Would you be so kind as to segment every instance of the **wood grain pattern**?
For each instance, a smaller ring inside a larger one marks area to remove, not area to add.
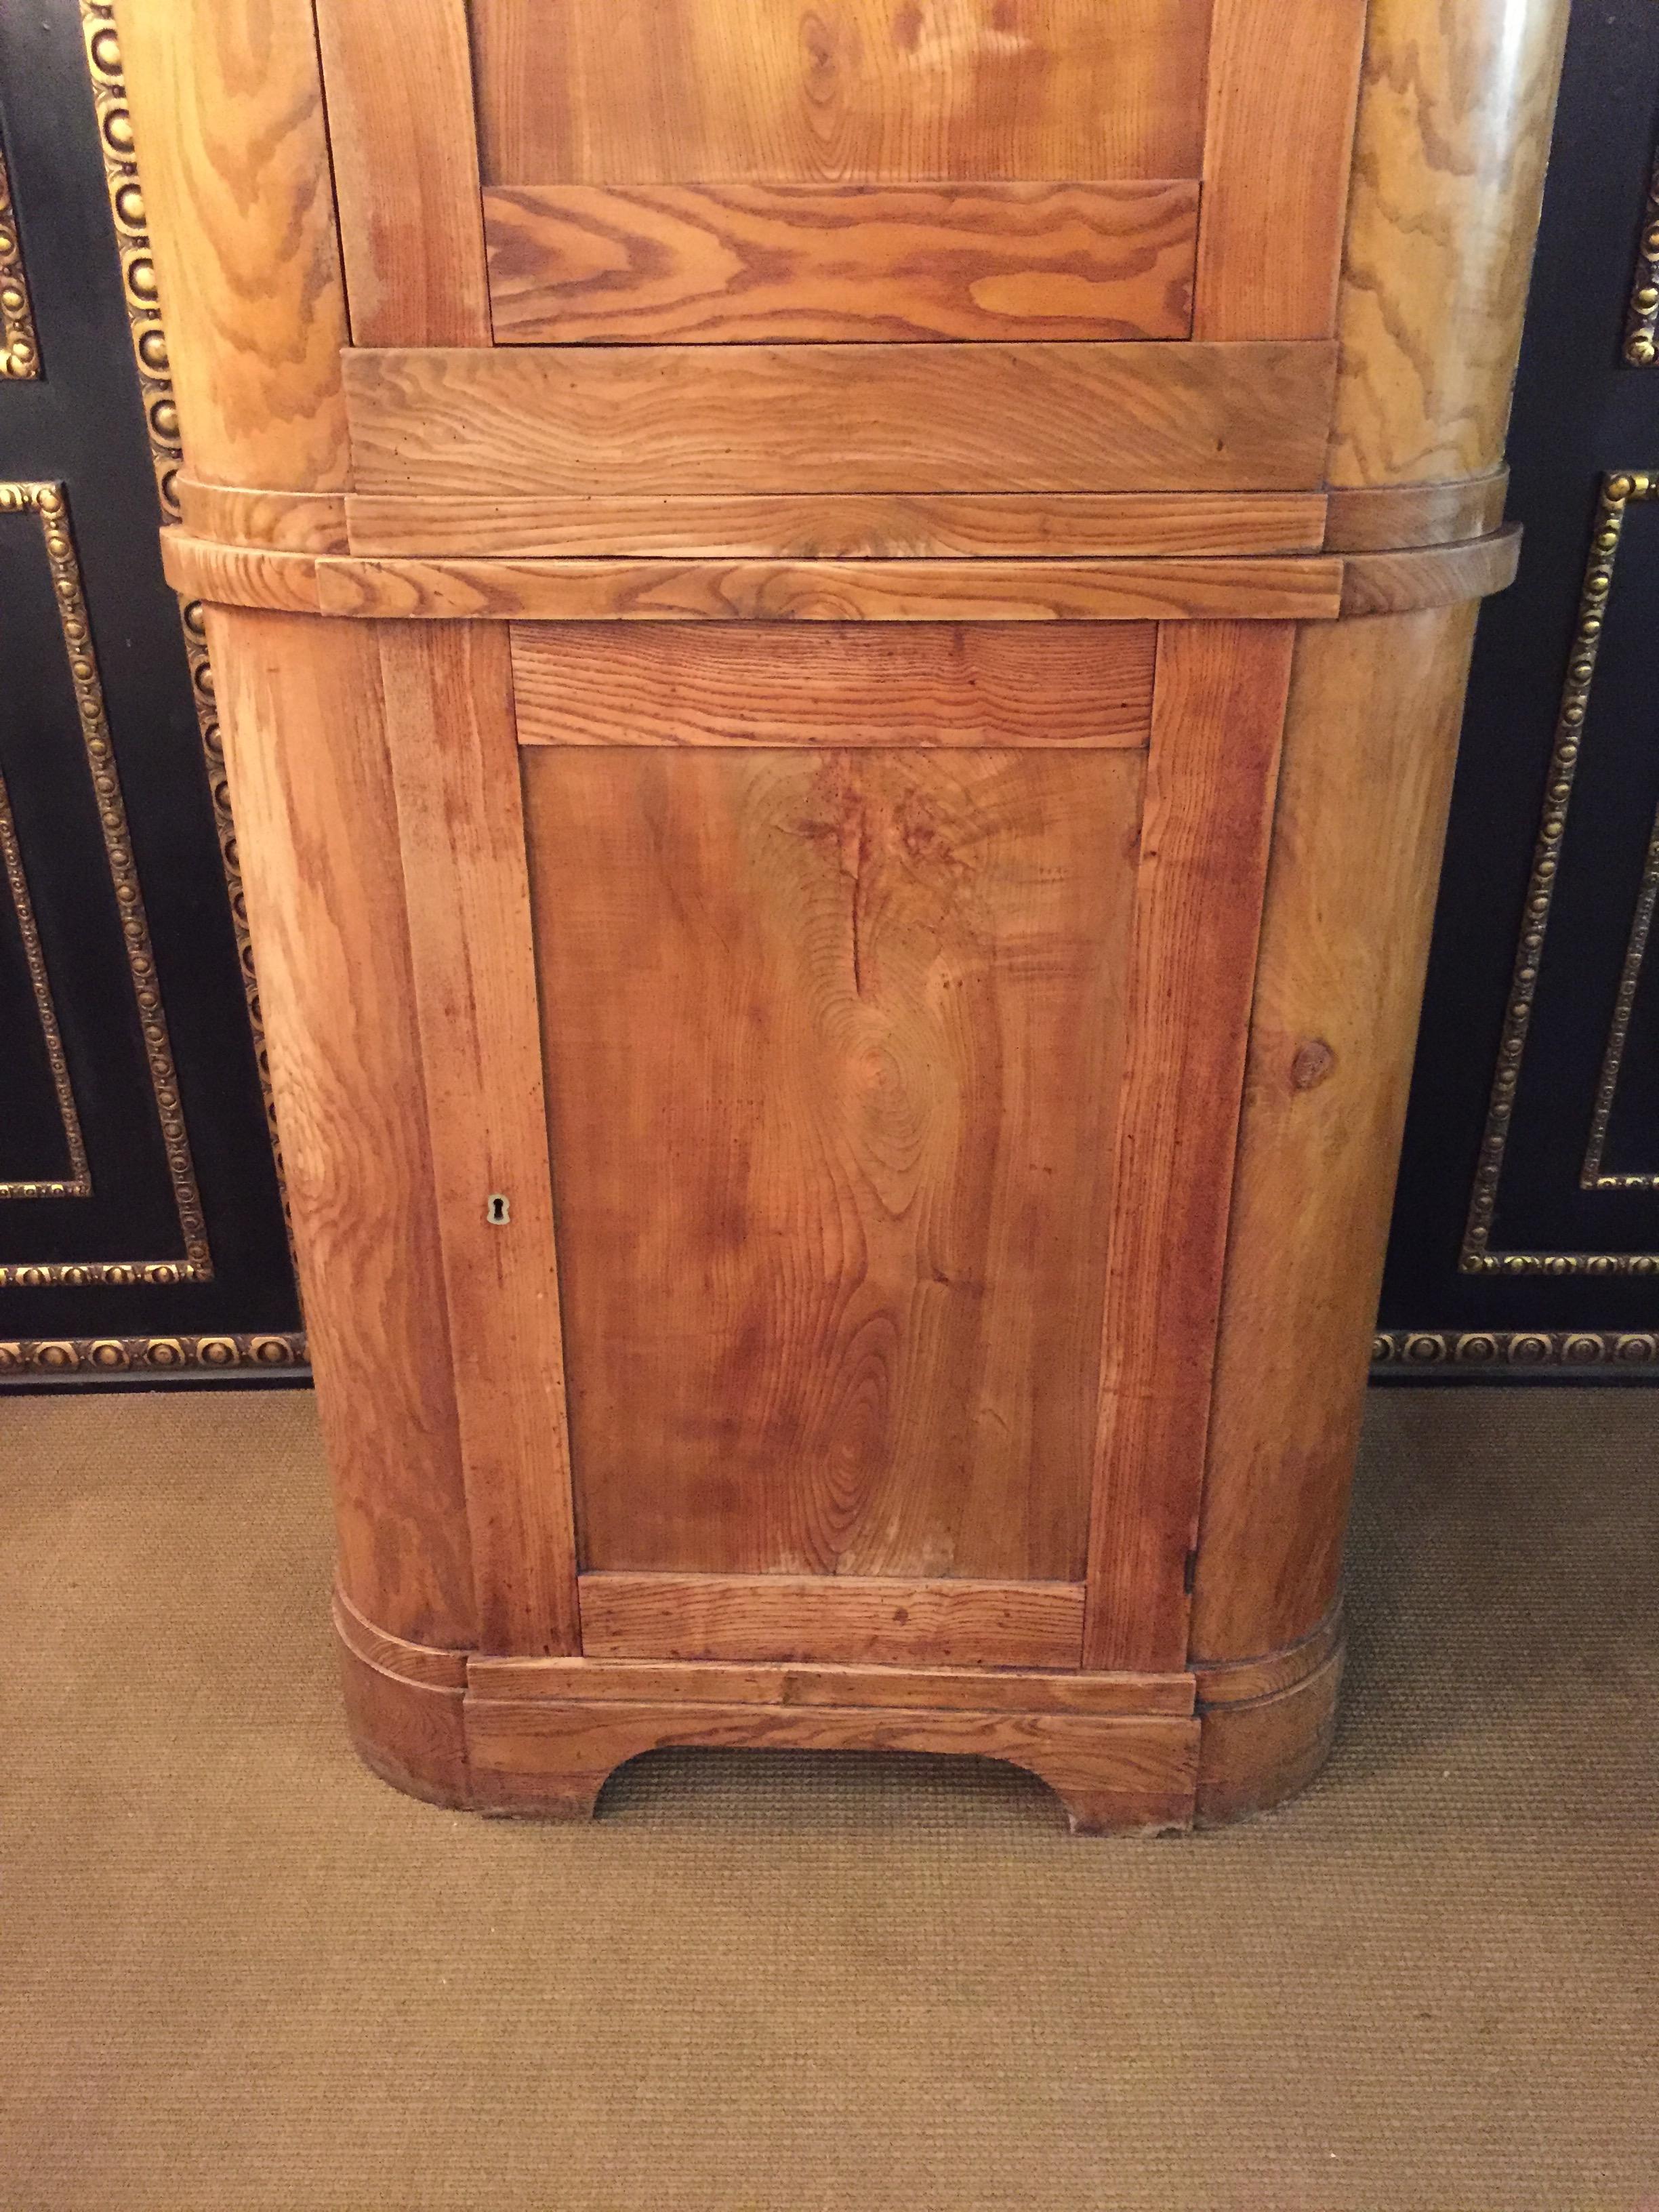
[[[173,527],[161,532],[161,567],[167,580],[179,595],[215,605],[316,614],[319,605],[316,555],[256,547],[216,544],[198,540]]]
[[[519,740],[523,744],[1135,747],[1147,742],[1157,633],[1151,624],[1074,624],[1051,629],[1018,624],[872,626],[663,623],[515,625],[511,635]]]
[[[375,631],[288,614],[210,610],[207,621],[260,980],[305,1313],[338,1528],[340,1583],[359,1612],[386,1632],[417,1644],[462,1646],[477,1643],[477,1621],[425,1098]]]
[[[1333,485],[1408,483],[1485,473],[1501,462],[1568,12],[1565,0],[1370,0],[1338,325],[1343,362],[1328,473]]]
[[[1194,1601],[1192,1650],[1211,1661],[1251,1658],[1304,1637],[1328,1613],[1337,1589],[1349,1486],[1364,1396],[1475,609],[1468,606],[1340,624],[1301,635],[1289,708],[1273,864],[1269,873],[1242,1123]]]
[[[1251,1703],[1278,1695],[1320,1669],[1343,1644],[1343,1613],[1340,1600],[1313,1630],[1291,1644],[1258,1656],[1207,1664],[1194,1674],[1199,1695],[1206,1709]]]
[[[1212,340],[1325,338],[1334,335],[1366,0],[1216,0],[1210,56],[1203,206],[1196,276],[1194,336]]]
[[[234,545],[309,554],[347,551],[349,544],[346,502],[343,494],[229,489],[198,482],[180,475],[174,478],[184,532],[196,538]]]
[[[898,183],[939,179],[1157,178],[1196,176],[1201,143],[1210,0],[957,0],[921,9],[894,8],[883,0],[472,0],[480,128],[487,183],[692,184],[709,180]]]
[[[497,495],[656,493],[668,482],[680,493],[1233,490],[1310,489],[1322,484],[1335,356],[1331,346],[1034,343],[967,345],[659,346],[435,350],[355,349],[343,360],[357,489],[377,493]]]
[[[472,1656],[465,1662],[469,1693],[473,1699],[549,1700],[562,1702],[688,1702],[698,1704],[855,1707],[890,1706],[953,1710],[1190,1716],[1195,1709],[1196,1680],[1192,1674],[1093,1674],[984,1668],[910,1669],[896,1666],[742,1664],[581,1658],[532,1660]]]
[[[1317,551],[1325,538],[1326,501],[1321,493],[888,495],[884,495],[707,496],[658,494],[613,495],[448,496],[348,495],[346,505],[352,552],[397,556],[586,556],[781,559],[1226,555]]]
[[[358,556],[319,559],[315,576],[317,603],[325,613],[360,617],[599,622],[984,623],[1334,619],[1339,611],[1343,574],[1340,561],[1315,556],[1079,562],[717,562],[441,560],[404,561]],[[203,577],[205,593],[241,592],[255,605],[286,584],[264,580],[255,555],[210,556],[199,568],[189,541],[173,550],[172,574]]]
[[[1235,1146],[1281,732],[1296,630],[1218,624],[1161,632],[1146,813],[1140,843],[1130,1033],[1109,1215],[1114,1231],[1107,1294],[1096,1481],[1090,1534],[1085,1666],[1155,1670],[1186,1663],[1186,1565],[1196,1538]]]
[[[1358,552],[1380,551],[1453,543],[1494,533],[1503,524],[1509,473],[1504,467],[1480,476],[1441,483],[1340,489],[1330,494],[1325,540],[1328,550]]]
[[[1199,1723],[1178,1718],[825,1708],[770,1711],[751,1705],[580,1704],[490,1699],[467,1703],[467,1747],[474,1802],[489,1810],[569,1819],[588,1818],[611,1771],[632,1757],[667,1745],[750,1746],[817,1750],[877,1749],[977,1755],[1006,1760],[1035,1772],[1060,1797],[1074,1833],[1163,1832],[1190,1825],[1197,1777]]]
[[[368,1768],[398,1790],[426,1802],[458,1809],[473,1802],[466,1757],[464,1690],[410,1680],[369,1662],[337,1633],[337,1653],[345,1715],[354,1745]]]
[[[1516,524],[1485,537],[1461,544],[1344,556],[1341,602],[1344,615],[1374,615],[1457,604],[1486,596],[1506,588],[1517,573],[1522,532]]]
[[[1318,1671],[1279,1692],[1248,1705],[1225,1705],[1202,1713],[1200,1766],[1194,1808],[1195,1824],[1206,1828],[1243,1818],[1279,1804],[1304,1788],[1324,1764],[1334,1740],[1337,1692],[1343,1668],[1340,1648]]]
[[[1077,1670],[1083,1638],[1084,1592],[1080,1584],[811,1575],[725,1576],[586,1572],[580,1580],[582,1656],[593,1658],[790,1662]]]
[[[357,345],[486,346],[491,340],[465,0],[398,0],[395,9],[363,5],[363,0],[315,0],[353,341]]]
[[[338,1640],[367,1663],[410,1683],[428,1687],[463,1690],[467,1686],[469,1656],[467,1650],[424,1645],[390,1635],[364,1617],[337,1584],[332,1593],[331,1618]]]
[[[431,1136],[437,1227],[444,1274],[482,1648],[555,1654],[580,1649],[554,1229],[508,643],[499,629],[458,625],[382,629],[380,647]],[[506,1196],[509,1218],[498,1226],[489,1220],[490,1194]]]
[[[483,199],[490,300],[497,339],[505,343],[1174,338],[1189,336],[1198,206],[1195,182],[866,185],[545,185],[489,190]]]
[[[1107,1244],[1106,1182],[1118,1085],[1142,757],[1135,752],[601,750],[532,747],[523,755],[556,1168],[581,1563],[590,1568],[733,1572],[798,1571],[1073,1581],[1082,1564]]]
[[[143,150],[143,192],[188,471],[200,481],[287,490],[338,490],[349,481],[339,361],[348,332],[310,0],[123,0],[116,10],[133,134]]]

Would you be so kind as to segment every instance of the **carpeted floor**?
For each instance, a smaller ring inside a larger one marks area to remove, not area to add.
[[[1373,1393],[1356,1540],[1347,1719],[1333,1766],[1304,1801],[1249,1826],[1188,1840],[1073,1842],[1037,1784],[973,1762],[665,1753],[620,1775],[591,1827],[490,1824],[404,1801],[361,1770],[341,1737],[325,1621],[329,1535],[310,1399],[275,1394],[0,1400],[0,1699],[4,1724],[0,2206],[18,2212],[1631,2212],[1659,2207],[1658,1397],[1636,1391]]]

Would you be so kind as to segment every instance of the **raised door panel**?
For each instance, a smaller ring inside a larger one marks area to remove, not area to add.
[[[1085,1556],[1109,1245],[1112,1140],[1124,1048],[1145,756],[1139,745],[1073,749],[748,744],[535,745],[524,752],[527,834],[541,981],[580,1560],[583,1568],[729,1574],[794,1571],[1076,1583]]]
[[[1199,195],[1196,181],[847,185],[540,185],[487,191],[483,204],[494,331],[498,343],[655,342],[1178,338],[1190,334]]]
[[[471,8],[483,177],[489,184],[880,183],[1196,177],[1202,148],[1212,0],[481,0]]]

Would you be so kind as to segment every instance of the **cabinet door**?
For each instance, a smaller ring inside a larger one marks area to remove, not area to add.
[[[1278,625],[1152,624],[577,623],[519,626],[514,659],[549,1120],[584,1622],[639,1656],[915,1656],[915,1622],[869,1620],[872,1578],[918,1586],[899,1608],[934,1604],[956,1662],[1181,1665],[1182,1573],[1195,1510],[1241,1063],[1291,633]],[[839,1577],[843,1595],[775,1623],[777,1590],[739,1586],[752,1577]],[[690,1576],[730,1582],[690,1626],[676,1589],[632,1583]]]

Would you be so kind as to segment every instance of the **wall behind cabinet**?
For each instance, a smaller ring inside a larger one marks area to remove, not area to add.
[[[155,526],[167,508],[177,434],[109,9],[94,0],[0,0],[0,124],[9,199],[0,229],[0,1379],[9,1382],[294,1374],[305,1356],[260,1066],[257,1012],[198,611],[181,609],[161,576]]]
[[[1659,879],[1659,696],[1652,643],[1659,620],[1659,15],[1647,0],[1576,0],[1514,408],[1509,512],[1527,531],[1518,581],[1481,612],[1380,1322],[1379,1374],[1659,1376],[1659,945],[1647,936]]]

